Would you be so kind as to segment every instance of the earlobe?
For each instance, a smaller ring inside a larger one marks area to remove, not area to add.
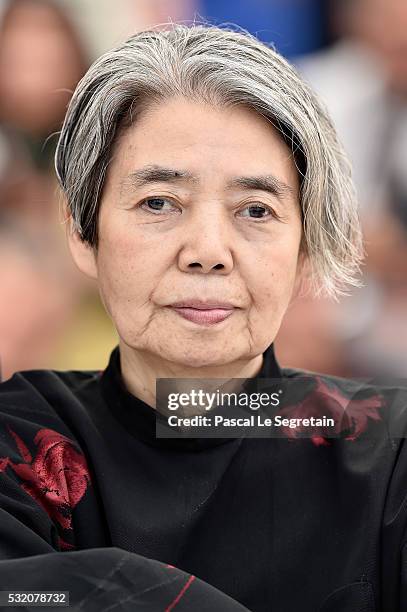
[[[98,274],[95,249],[86,242],[82,241],[78,231],[74,227],[72,219],[71,217],[67,223],[67,237],[69,249],[78,269],[91,279],[98,279]]]

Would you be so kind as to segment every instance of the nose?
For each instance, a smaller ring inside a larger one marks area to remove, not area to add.
[[[220,211],[216,211],[214,207],[207,206],[205,213],[192,217],[183,228],[183,234],[182,247],[179,253],[179,266],[182,271],[189,272],[229,274],[233,268],[233,256],[231,248],[231,234],[224,216]]]

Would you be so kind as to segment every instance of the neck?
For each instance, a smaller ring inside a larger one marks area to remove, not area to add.
[[[242,359],[218,366],[204,366],[198,368],[172,362],[150,353],[136,350],[120,342],[120,357],[122,378],[128,391],[152,407],[156,409],[156,378],[165,378],[179,379],[186,378],[209,379],[220,378],[228,379],[233,378],[244,379],[256,377],[261,369],[263,362],[263,355],[261,354],[247,360]]]

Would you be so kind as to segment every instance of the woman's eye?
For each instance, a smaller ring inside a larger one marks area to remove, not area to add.
[[[265,205],[259,204],[251,204],[240,211],[241,216],[246,217],[255,218],[259,218],[261,219],[269,217],[277,217],[276,213],[269,207]]]
[[[150,197],[152,198],[147,198],[140,204],[140,208],[149,212],[157,215],[163,212],[171,212],[171,210],[175,208],[171,201],[166,198],[154,197]]]

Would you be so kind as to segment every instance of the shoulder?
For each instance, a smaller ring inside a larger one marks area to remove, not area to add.
[[[400,446],[394,440],[399,441],[407,436],[407,379],[386,377],[363,378],[348,378],[293,368],[282,368],[283,377],[287,382],[287,390],[295,392],[294,397],[299,399],[294,404],[290,401],[290,409],[299,412],[304,415],[321,413],[317,416],[333,417],[340,428],[334,432],[348,440],[355,440],[360,437],[365,438],[386,440],[390,447]]]
[[[17,372],[7,380],[0,383],[0,412],[10,406],[14,408],[22,407],[33,410],[51,408],[54,401],[73,397],[84,386],[98,379],[101,373],[97,370],[76,370],[64,371],[39,369]]]
[[[354,378],[344,377],[304,369],[285,367],[281,367],[282,376],[288,380],[305,379],[309,379],[316,382],[320,381],[332,389],[340,389],[352,392],[372,392],[376,393],[381,392],[386,395],[399,394],[403,395],[407,394],[407,378],[385,376],[363,377]]]
[[[45,370],[29,370],[16,373],[10,378],[0,384],[0,444],[10,438],[10,430],[25,433],[31,437],[37,431],[46,429],[60,433],[71,438],[73,437],[70,426],[70,414],[83,408],[83,402],[80,398],[83,389],[97,390],[100,371],[61,371]]]

